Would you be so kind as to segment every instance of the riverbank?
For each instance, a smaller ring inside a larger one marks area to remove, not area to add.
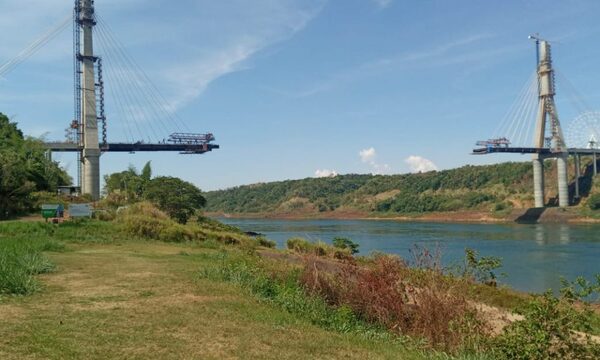
[[[471,211],[437,212],[402,215],[363,212],[352,210],[343,210],[323,212],[308,212],[304,211],[296,212],[260,213],[234,213],[210,212],[205,214],[210,217],[215,217],[241,219],[262,219],[295,220],[325,219],[334,220],[389,220],[407,222],[469,223],[487,223],[491,224],[514,223],[533,224],[537,223],[544,224],[600,224],[600,218],[584,215],[579,207],[563,209],[555,207],[540,209],[514,209],[509,212]]]
[[[515,346],[488,343],[486,338],[501,340],[512,333],[507,326],[513,321],[527,323],[527,316],[507,321],[515,308],[525,313],[532,298],[504,288],[496,288],[438,272],[434,261],[431,268],[410,268],[399,257],[383,255],[359,258],[331,246],[317,245],[325,251],[304,253],[304,247],[285,251],[265,248],[263,242],[240,238],[232,227],[204,221],[166,236],[133,235],[129,223],[86,221],[55,225],[38,222],[0,223],[0,244],[44,265],[44,271],[36,271],[32,279],[34,286],[20,296],[4,292],[0,298],[0,357],[8,359],[33,358],[246,358],[398,358],[398,353],[409,359],[453,358],[475,353],[482,359],[488,348],[501,354]],[[147,217],[146,230],[164,223],[165,219]],[[348,283],[348,287],[334,288],[340,279],[363,279],[358,283]],[[374,301],[364,302],[363,286],[373,290],[369,295]],[[339,295],[332,298],[319,291],[327,289]],[[36,239],[36,246],[20,250],[19,246],[31,243]],[[599,327],[595,324],[591,335],[598,335]],[[460,332],[456,332],[457,321],[461,321]],[[337,293],[355,287],[351,293]],[[404,321],[400,327],[393,324]]]

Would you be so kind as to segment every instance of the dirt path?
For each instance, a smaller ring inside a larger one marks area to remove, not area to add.
[[[199,279],[196,275],[200,268],[216,262],[215,251],[147,243],[118,246],[111,245],[79,246],[68,252],[50,255],[58,267],[57,272],[41,277],[45,289],[30,297],[4,298],[0,299],[0,359],[105,359],[109,358],[134,359],[163,359],[212,358],[217,359],[262,358],[274,359],[285,358],[391,358],[403,349],[394,344],[384,346],[348,335],[327,332],[278,309],[257,301],[232,285]],[[418,357],[407,353],[407,358]]]

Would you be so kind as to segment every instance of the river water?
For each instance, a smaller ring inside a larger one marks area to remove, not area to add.
[[[498,281],[518,290],[540,293],[548,289],[559,289],[561,276],[571,280],[580,275],[590,280],[600,273],[600,225],[534,224],[536,225],[460,224],[359,220],[298,220],[242,219],[220,218],[225,223],[237,226],[245,231],[258,232],[277,242],[278,247],[284,248],[287,238],[298,236],[313,240],[321,240],[328,243],[335,237],[347,237],[360,245],[360,254],[367,254],[373,251],[380,251],[399,255],[408,260],[412,258],[410,251],[415,244],[432,249],[440,248],[444,266],[458,263],[463,259],[465,247],[477,250],[480,256],[496,256],[502,259],[503,267],[496,272],[507,274]]]

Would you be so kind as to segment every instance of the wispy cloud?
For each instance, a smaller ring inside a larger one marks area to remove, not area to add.
[[[432,171],[436,171],[439,169],[434,162],[421,156],[412,155],[405,159],[405,161],[409,167],[410,171],[416,173]]]
[[[212,82],[226,75],[249,68],[248,60],[260,52],[269,47],[287,40],[306,27],[309,22],[320,13],[325,4],[325,0],[311,1],[287,1],[278,2],[264,1],[262,10],[257,6],[248,7],[248,11],[254,13],[255,21],[247,27],[241,26],[237,34],[230,34],[229,39],[220,46],[212,48],[208,51],[201,51],[193,60],[181,62],[165,71],[165,77],[170,85],[170,89],[180,89],[172,94],[172,106],[176,109],[186,104],[200,96]]]

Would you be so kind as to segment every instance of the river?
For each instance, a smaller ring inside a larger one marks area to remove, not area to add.
[[[288,238],[298,236],[330,243],[334,237],[347,237],[360,245],[360,254],[364,255],[374,251],[397,254],[408,260],[412,258],[410,251],[416,244],[432,249],[440,248],[444,266],[458,263],[463,259],[465,247],[477,250],[480,256],[496,256],[502,259],[503,267],[496,272],[506,274],[498,281],[518,290],[539,293],[547,289],[559,289],[561,276],[571,280],[580,275],[590,280],[600,273],[600,225],[538,224],[534,225],[464,224],[385,221],[359,220],[298,220],[242,219],[220,218],[223,222],[236,226],[246,231],[258,232],[277,242],[278,247],[283,248]]]

